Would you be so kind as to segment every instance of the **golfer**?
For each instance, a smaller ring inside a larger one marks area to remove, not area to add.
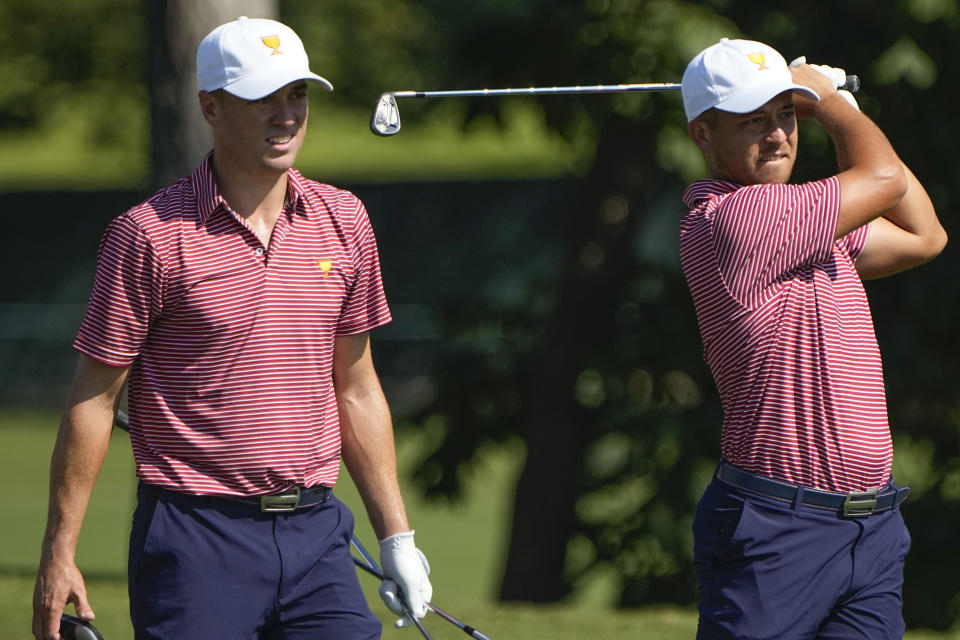
[[[302,42],[291,29],[275,21],[242,18],[216,28],[200,44],[197,57],[200,108],[213,133],[214,149],[193,173],[113,220],[102,239],[91,301],[74,345],[80,356],[52,459],[49,516],[35,589],[33,631],[36,638],[55,638],[62,609],[72,601],[80,618],[94,617],[73,555],[85,510],[108,445],[114,415],[123,387],[128,389],[131,439],[140,483],[129,548],[130,611],[137,639],[284,638],[364,639],[380,637],[381,626],[365,602],[349,550],[354,516],[333,494],[341,456],[360,493],[381,547],[385,602],[402,616],[401,599],[417,619],[425,614],[431,591],[426,562],[415,546],[398,485],[390,415],[372,361],[368,331],[391,320],[382,287],[375,239],[363,205],[352,193],[306,179],[292,167],[307,134],[308,82],[330,91],[331,83],[310,71]]]
[[[758,42],[725,39],[696,55],[686,70],[681,84],[690,137],[703,153],[710,177],[692,184],[682,196],[690,211],[680,225],[681,264],[694,302],[705,355],[723,403],[722,461],[699,503],[694,520],[694,559],[699,582],[699,639],[902,638],[901,594],[904,560],[911,542],[898,507],[909,491],[891,482],[892,451],[879,349],[862,280],[889,275],[928,261],[941,251],[947,239],[924,188],[900,160],[882,132],[856,108],[851,96],[837,92],[837,69],[805,65],[789,68],[778,51]],[[839,166],[838,174],[805,184],[788,184],[797,154],[797,119],[814,118],[834,140]]]

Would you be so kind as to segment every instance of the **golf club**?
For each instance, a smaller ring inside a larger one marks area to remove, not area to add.
[[[104,640],[103,635],[91,623],[67,614],[62,614],[61,616],[59,633],[64,640]]]
[[[354,535],[351,541],[353,545],[362,556],[363,560],[354,557],[354,563],[366,572],[382,581],[386,579],[373,558]],[[476,640],[492,640],[478,630],[460,621],[445,611],[431,603],[427,603],[427,607],[432,611],[445,620],[458,627],[468,635]]]
[[[371,117],[370,128],[373,133],[380,136],[392,136],[400,131],[401,122],[396,98],[425,98],[470,97],[521,95],[554,95],[573,94],[665,91],[678,91],[682,88],[680,83],[647,83],[643,84],[587,85],[540,87],[430,91],[416,91],[412,90],[383,92],[380,96]],[[848,75],[845,84],[841,88],[856,93],[859,89],[859,77],[854,75]]]

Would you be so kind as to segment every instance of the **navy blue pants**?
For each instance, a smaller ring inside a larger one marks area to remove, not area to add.
[[[381,624],[371,612],[359,584],[349,547],[354,523],[350,510],[334,497],[321,504],[286,513],[261,513],[256,506],[215,498],[182,495],[140,484],[131,534],[128,571],[131,616],[137,639],[288,639],[362,640],[380,638]]]
[[[694,560],[699,586],[699,640],[729,639],[750,640],[850,639],[867,640],[901,639],[905,629],[902,613],[903,564],[910,545],[910,538],[898,507],[857,519],[842,519],[836,513],[800,504],[783,502],[736,489],[714,478],[698,504],[694,525]]]

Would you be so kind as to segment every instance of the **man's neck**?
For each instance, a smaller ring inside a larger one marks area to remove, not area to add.
[[[221,195],[233,211],[245,219],[255,215],[275,217],[281,212],[286,198],[288,183],[288,175],[286,171],[279,173],[265,172],[258,175],[250,175],[218,166],[215,155],[213,161],[214,176]]]
[[[275,223],[282,213],[285,204],[289,179],[287,172],[277,173],[265,172],[255,175],[218,167],[214,156],[213,166],[214,174],[220,194],[230,208],[246,221],[264,246],[269,246],[270,240]]]

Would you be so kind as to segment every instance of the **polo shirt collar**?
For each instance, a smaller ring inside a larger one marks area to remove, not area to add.
[[[216,182],[213,170],[213,151],[211,151],[191,174],[190,179],[193,185],[200,225],[205,223],[218,209],[227,205],[220,192]],[[288,181],[287,186],[287,205],[292,212],[306,216],[306,207],[300,205],[305,196],[305,178],[297,171],[290,168],[287,172]]]
[[[689,209],[693,209],[699,201],[715,196],[725,195],[739,189],[743,186],[729,181],[717,179],[706,179],[694,182],[684,192],[682,199]]]
[[[299,215],[307,216],[307,207],[302,206],[306,201],[306,180],[296,169],[289,169],[287,172],[288,181],[287,188],[287,200],[290,210]]]

